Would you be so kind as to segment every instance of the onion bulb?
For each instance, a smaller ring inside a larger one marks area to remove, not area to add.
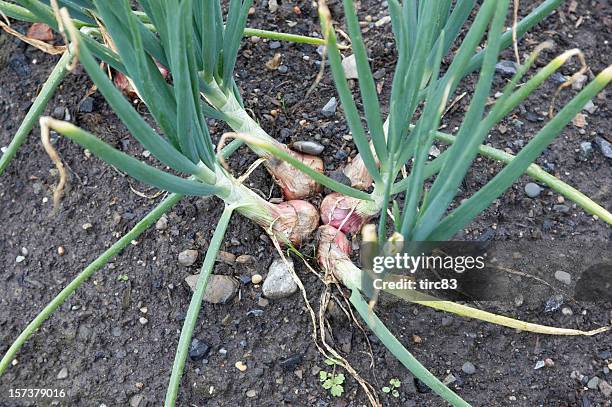
[[[329,225],[324,225],[318,228],[317,235],[318,244],[317,253],[317,257],[319,264],[322,268],[335,274],[339,264],[344,261],[350,261],[349,255],[350,253],[350,243],[345,234],[339,230]],[[342,276],[335,275],[342,282],[343,280]]]
[[[266,163],[266,167],[281,189],[284,199],[288,200],[303,199],[312,196],[320,191],[320,185],[316,181],[288,163],[271,156]],[[295,158],[319,173],[323,173],[323,161],[318,157],[293,151],[283,145],[282,147]]]
[[[293,245],[298,245],[309,238],[319,224],[319,215],[317,210],[313,205],[308,202],[300,200],[290,200],[273,206],[271,211],[273,218],[271,226],[273,232],[284,241],[289,240]]]
[[[339,193],[331,193],[324,198],[321,204],[321,219],[324,224],[329,225],[346,233],[355,233],[359,231],[363,225],[372,216],[364,214],[362,208],[364,201],[356,198],[346,196]]]

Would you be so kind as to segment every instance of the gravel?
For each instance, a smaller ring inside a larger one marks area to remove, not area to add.
[[[183,266],[188,267],[192,265],[196,262],[198,255],[198,254],[197,250],[189,249],[182,252],[178,254],[178,260],[179,264]]]
[[[541,192],[541,188],[538,184],[534,183],[529,183],[527,184],[526,184],[524,189],[527,196],[531,198],[535,198],[539,196]]]
[[[335,97],[332,97],[325,105],[322,109],[321,112],[325,117],[331,117],[335,115],[337,107],[337,101]]]
[[[571,284],[571,276],[570,274],[566,272],[561,270],[557,270],[554,275],[555,279],[556,279],[561,282],[568,285]]]
[[[468,361],[469,362],[465,362],[462,367],[462,371],[467,374],[470,375],[474,374],[476,372],[476,368],[475,367],[472,363]]]
[[[287,297],[291,295],[297,291],[298,287],[293,278],[285,262],[281,259],[275,259],[270,266],[268,274],[263,284],[262,289],[264,296],[270,299],[279,299]],[[287,259],[288,263],[293,267],[293,263],[291,259]]]

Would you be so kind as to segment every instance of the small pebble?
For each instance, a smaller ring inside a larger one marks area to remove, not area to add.
[[[356,55],[352,54],[351,55],[347,57],[342,60],[342,65],[346,79],[358,79],[358,75],[355,56]]]
[[[538,184],[534,183],[529,183],[527,184],[526,184],[524,189],[526,194],[531,198],[535,198],[539,196],[541,192],[541,188]]]
[[[572,84],[572,88],[575,90],[581,90],[587,82],[588,78],[586,75],[582,74],[581,74],[579,75],[578,75],[576,80]]]
[[[263,281],[263,277],[259,274],[256,274],[251,277],[251,282],[254,284],[259,284]]]
[[[84,230],[88,230],[92,228],[94,226],[90,223],[85,223],[82,225],[82,229]]]
[[[570,210],[569,206],[557,204],[553,206],[553,210],[556,212],[564,213],[568,213]]]
[[[233,265],[235,263],[236,257],[235,255],[229,252],[223,251],[219,251],[217,255],[216,261],[224,263],[229,265]]]
[[[292,148],[297,151],[307,154],[318,156],[322,153],[325,147],[317,142],[311,141],[297,141],[292,144]]]
[[[590,99],[583,108],[584,111],[586,111],[591,114],[595,113],[596,109],[597,111],[597,107]]]
[[[557,270],[554,275],[555,279],[556,279],[561,282],[568,285],[571,284],[571,276],[570,274],[566,272],[561,270]]]
[[[263,297],[260,297],[258,300],[258,306],[263,307],[265,307],[269,305],[269,300]]]
[[[282,259],[275,259],[272,263],[269,268],[268,274],[263,284],[262,289],[264,296],[270,299],[278,299],[290,296],[298,290],[298,288],[288,267]],[[290,258],[286,260],[292,268],[293,266],[293,262]]]
[[[190,344],[189,353],[190,358],[194,361],[199,361],[203,359],[210,351],[210,347],[207,343],[196,338],[194,338]]]
[[[247,255],[241,255],[237,257],[236,258],[236,263],[241,264],[251,264],[255,262],[255,258],[253,256]]]
[[[278,70],[278,72],[282,74],[286,74],[288,71],[288,67],[286,65],[283,65],[279,66],[277,70]]]
[[[247,365],[242,362],[243,361],[239,361],[235,363],[235,366],[239,371],[243,372],[247,370]]]
[[[561,310],[562,314],[568,316],[574,315],[573,314],[573,312],[571,308],[567,307],[563,307]]]
[[[163,215],[156,223],[155,228],[156,226],[156,230],[163,230],[167,229],[168,225],[168,219],[166,215]]]
[[[587,383],[587,387],[590,389],[594,390],[598,388],[600,380],[597,376],[593,376]]]
[[[65,248],[63,246],[59,246],[57,249],[57,251],[58,255],[63,256],[65,253]]]
[[[610,159],[612,159],[612,144],[606,140],[601,137],[596,137],[595,139],[595,143],[601,152],[604,156]]]
[[[60,380],[66,379],[68,376],[68,371],[66,367],[65,367],[61,369],[57,375],[57,379]]]
[[[516,74],[517,70],[517,64],[513,61],[505,60],[501,60],[496,64],[495,68],[496,72],[500,73],[503,77],[511,77]]]
[[[586,160],[590,158],[592,154],[593,150],[593,147],[591,142],[586,141],[580,143],[580,154],[582,158]]]
[[[465,362],[462,367],[462,371],[465,373],[469,375],[474,374],[476,371],[476,369],[474,365],[470,362]]]
[[[253,398],[257,396],[257,391],[255,390],[249,390],[246,392],[246,396],[249,398]]]
[[[180,265],[185,266],[187,267],[192,265],[196,262],[198,255],[198,254],[197,250],[188,249],[178,254],[178,261]]]
[[[281,43],[278,41],[271,41],[269,44],[270,49],[277,49],[281,47]]]
[[[546,358],[544,361],[545,366],[548,367],[553,367],[554,365],[554,361],[550,358]]]
[[[146,325],[148,322],[148,321],[145,317],[141,317],[140,316],[139,321],[142,325]]]
[[[321,112],[325,117],[331,117],[335,115],[337,107],[337,101],[335,97],[332,97],[325,105],[322,109]]]
[[[16,263],[20,263],[24,261],[25,259],[25,257],[21,255],[18,255],[16,258]]]
[[[84,113],[91,113],[93,110],[93,103],[94,101],[92,97],[86,97],[81,103],[79,107],[79,112]]]

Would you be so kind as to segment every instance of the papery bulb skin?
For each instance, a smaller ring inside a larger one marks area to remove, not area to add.
[[[340,230],[345,233],[355,233],[359,231],[363,225],[369,218],[364,217],[359,210],[359,206],[362,201],[356,198],[346,196],[339,193],[331,193],[323,199],[320,210],[322,222]]]
[[[285,200],[295,200],[308,198],[320,192],[321,187],[316,181],[299,170],[287,162],[273,158],[270,158],[266,163],[267,169],[273,176],[281,189],[283,196]],[[283,148],[295,158],[319,173],[323,173],[323,161],[318,157],[293,151],[283,146]]]
[[[317,252],[317,258],[320,266],[325,270],[335,273],[337,262],[346,260],[350,261],[349,255],[351,250],[351,245],[345,234],[339,230],[329,225],[324,225],[319,227],[317,234],[318,245]]]
[[[274,218],[272,229],[274,233],[288,240],[295,245],[299,245],[310,237],[319,224],[319,214],[317,208],[308,202],[301,200],[290,200],[273,206]]]
[[[360,153],[354,157],[352,161],[345,166],[343,172],[351,182],[351,186],[356,189],[365,190],[369,189],[373,185],[373,180],[368,171],[362,159]]]

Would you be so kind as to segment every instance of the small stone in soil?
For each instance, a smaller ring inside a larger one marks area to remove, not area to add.
[[[235,262],[236,257],[234,254],[224,251],[219,251],[217,255],[216,261],[224,263],[229,265],[233,265]]]
[[[270,50],[271,49],[277,49],[281,47],[281,43],[278,41],[273,41],[269,43]]]
[[[168,225],[168,219],[166,215],[163,215],[156,223],[155,228],[156,226],[156,230],[163,230],[167,229]]]
[[[531,198],[535,198],[539,196],[541,192],[541,188],[538,184],[534,183],[529,183],[527,184],[526,184],[524,189],[526,194]]]
[[[337,170],[333,171],[328,174],[330,178],[344,185],[351,186],[351,180],[340,170]]]
[[[587,383],[587,387],[590,389],[594,390],[598,388],[600,380],[597,376],[593,376]]]
[[[612,394],[612,385],[610,385],[607,381],[603,380],[600,380],[599,384],[599,388],[600,392],[605,396],[603,397],[609,398]]]
[[[253,398],[257,396],[257,391],[255,390],[249,390],[246,392],[246,396],[250,398]]]
[[[24,261],[25,259],[25,257],[21,255],[17,255],[19,256],[16,256],[16,263],[20,263]]]
[[[209,353],[210,347],[207,343],[196,338],[194,338],[191,343],[189,349],[189,354],[190,358],[194,361],[199,361],[203,359]]]
[[[239,371],[243,372],[247,370],[247,365],[245,364],[241,361],[237,361],[235,364],[235,366]]]
[[[571,284],[571,276],[570,274],[566,272],[561,270],[557,270],[554,275],[555,279],[556,279],[561,282],[568,285]]]
[[[189,249],[179,253],[178,257],[178,261],[180,265],[188,267],[189,266],[193,265],[197,259],[198,255],[198,254],[197,250]]]
[[[465,362],[462,367],[462,371],[465,373],[469,375],[474,374],[476,371],[476,369],[474,365],[470,362]]]
[[[496,72],[500,73],[503,77],[512,77],[517,71],[517,66],[515,62],[513,61],[505,60],[501,60],[495,65]]]
[[[85,223],[82,225],[82,229],[84,230],[88,230],[92,228],[94,226],[90,223]]]
[[[582,158],[586,160],[590,158],[592,154],[593,150],[593,147],[591,142],[586,141],[580,143],[580,154]]]
[[[296,355],[292,355],[281,361],[280,360],[280,365],[283,369],[287,371],[291,371],[295,370],[296,367],[301,364],[302,360],[302,356],[298,354],[294,354]]]
[[[81,103],[79,107],[79,112],[84,113],[91,113],[93,110],[93,102],[94,102],[93,98],[88,96]]]
[[[257,274],[256,274],[251,277],[251,282],[254,284],[259,284],[263,281],[263,277],[261,275]]]
[[[145,317],[140,317],[139,320],[140,324],[145,325],[149,322],[148,321]]]
[[[385,68],[382,68],[374,72],[373,77],[374,79],[379,80],[383,78],[385,76],[386,72]]]
[[[321,112],[325,117],[331,117],[335,115],[337,107],[337,101],[335,97],[332,97],[325,105],[322,109]]]
[[[537,370],[543,368],[545,366],[545,362],[542,360],[538,360],[540,361],[537,361],[534,367],[534,370]]]
[[[358,75],[355,56],[356,55],[352,54],[351,55],[347,57],[342,60],[342,65],[345,75],[346,79],[358,79]]]
[[[263,284],[262,289],[264,296],[270,299],[278,299],[290,296],[298,290],[298,286],[293,279],[288,267],[283,259],[275,259],[270,266],[268,274]],[[293,262],[290,258],[286,260],[292,268],[293,266]]]
[[[595,139],[595,143],[604,156],[608,158],[612,159],[612,144],[606,140],[601,137],[596,137]]]
[[[551,297],[546,301],[544,312],[552,312],[558,310],[563,304],[564,300],[562,295],[555,295]]]
[[[595,113],[595,112],[598,108],[590,99],[583,108],[584,111],[586,111],[591,114]]]
[[[581,74],[579,75],[578,75],[576,80],[572,84],[572,88],[575,90],[581,90],[584,86],[588,79],[587,75]]]
[[[288,72],[288,67],[286,65],[282,65],[280,66],[279,66],[277,70],[278,70],[279,73],[284,74]]]
[[[565,213],[567,213],[571,210],[570,209],[567,205],[562,205],[558,204],[553,206],[553,210],[556,212]]]
[[[269,300],[265,298],[261,297],[258,300],[258,305],[261,307],[265,307],[269,305]]]
[[[298,141],[292,144],[292,148],[295,150],[306,154],[318,156],[322,153],[325,147],[319,143],[312,141]]]
[[[68,371],[66,367],[65,367],[61,369],[57,375],[57,379],[60,380],[66,379],[68,376]]]
[[[238,283],[231,276],[211,274],[209,277],[208,283],[204,295],[204,301],[214,304],[224,304],[231,300],[236,294],[238,287]],[[192,291],[195,291],[199,275],[191,275],[185,278],[186,283],[188,284]]]

